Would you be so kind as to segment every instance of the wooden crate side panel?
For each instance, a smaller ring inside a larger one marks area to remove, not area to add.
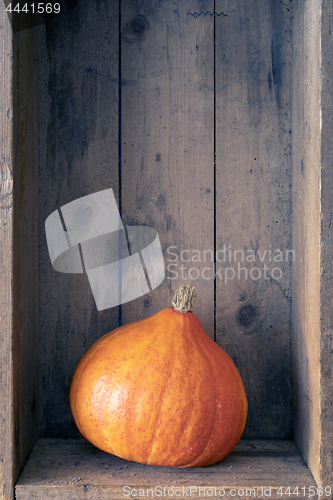
[[[38,392],[39,368],[38,345],[39,341],[38,314],[38,159],[37,74],[36,59],[37,55],[36,30],[32,29],[20,32],[14,36],[14,83],[13,88],[14,110],[13,128],[14,140],[13,164],[14,188],[14,231],[13,254],[14,269],[13,276],[14,296],[13,307],[14,385],[15,450],[18,467],[23,465],[38,436],[38,417],[39,397]]]
[[[214,337],[214,263],[211,257],[214,251],[214,57],[213,20],[211,16],[193,17],[190,12],[212,11],[214,7],[212,0],[172,2],[160,2],[125,0],[121,2],[121,20],[122,128],[122,201],[123,219],[126,225],[146,225],[154,227],[159,233],[166,269],[166,276],[162,285],[141,298],[124,305],[122,311],[124,323],[148,316],[170,305],[175,289],[182,284],[192,284],[197,288],[198,296],[195,312],[209,335]]]
[[[14,483],[18,470],[14,460],[15,456],[14,449],[14,429],[13,406],[14,385],[13,374],[13,284],[12,280],[13,266],[13,140],[13,56],[11,27],[2,2],[0,6],[1,44],[0,60],[1,64],[1,76],[2,82],[0,95],[1,103],[0,107],[1,117],[1,188],[0,195],[1,199],[0,210],[1,229],[0,238],[0,275],[1,279],[0,294],[0,305],[1,309],[0,330],[1,339],[0,344],[0,427],[1,437],[0,458],[0,499],[5,500],[12,500],[14,496]]]
[[[324,485],[333,485],[333,369],[332,365],[333,353],[333,342],[332,335],[333,325],[332,321],[333,317],[332,311],[333,297],[333,254],[332,225],[333,203],[333,172],[332,168],[333,150],[332,138],[333,130],[333,43],[332,39],[333,7],[332,2],[322,1],[321,28],[321,69],[322,73],[321,88],[322,131],[321,140],[321,266],[320,274],[321,284],[320,296],[321,308],[320,313],[321,325],[320,348],[320,412],[321,426],[320,449],[320,483]]]
[[[293,266],[293,306],[292,310],[293,338],[293,375],[295,422],[295,440],[307,461],[316,481],[320,481],[319,456],[320,430],[320,398],[319,394],[320,380],[320,352],[319,348],[320,326],[320,155],[320,0],[296,1],[294,8],[293,41],[293,148],[293,245],[297,258]]]
[[[76,199],[111,187],[117,200],[119,191],[118,174],[118,136],[119,124],[118,101],[118,65],[119,20],[118,3],[110,2],[80,2],[59,20],[42,25],[39,42],[39,179],[40,311],[40,431],[42,435],[57,436],[68,436],[79,435],[71,415],[69,404],[69,391],[71,379],[78,361],[95,340],[119,325],[119,312],[117,307],[98,312],[86,274],[64,274],[53,270],[47,248],[45,233],[45,220],[55,210]]]
[[[37,137],[36,96],[35,31],[29,31],[12,35],[6,12],[1,3],[2,47],[2,91],[1,96],[2,124],[1,203],[1,306],[2,358],[0,363],[1,369],[1,420],[2,452],[1,467],[1,498],[13,498],[14,492],[13,482],[16,480],[22,466],[34,445],[38,435],[38,355],[38,317],[37,224]]]
[[[217,0],[216,5],[216,54],[216,251],[217,265],[216,288],[216,334],[218,342],[232,357],[242,376],[248,396],[249,412],[245,436],[286,438],[292,435],[291,339],[290,328],[291,286],[291,268],[294,258],[291,246],[291,185],[290,54],[291,2]]]

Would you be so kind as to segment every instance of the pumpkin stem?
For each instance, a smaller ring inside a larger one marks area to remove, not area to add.
[[[191,287],[188,285],[181,285],[176,291],[172,301],[172,304],[175,310],[181,312],[192,312],[196,301],[197,296],[197,292],[195,290],[195,286]]]

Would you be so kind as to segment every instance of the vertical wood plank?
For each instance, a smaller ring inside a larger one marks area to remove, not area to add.
[[[331,172],[332,146],[332,61],[333,51],[330,27],[333,17],[332,3],[318,0],[309,0],[305,2],[296,2],[294,9],[294,32],[293,125],[293,241],[300,258],[293,271],[293,362],[295,414],[295,439],[305,458],[318,484],[324,486],[333,484],[333,465],[332,442],[333,438],[332,397],[332,289],[331,285],[332,261],[331,221],[332,217],[332,176]]]
[[[216,17],[216,217],[217,270],[216,289],[217,319],[217,340],[235,361],[245,384],[249,402],[249,412],[245,436],[286,438],[292,435],[291,341],[290,328],[290,268],[293,258],[285,252],[291,249],[290,107],[290,2],[216,0],[216,11],[221,15]]]
[[[45,235],[45,219],[55,210],[65,204],[83,196],[112,187],[117,200],[119,191],[118,172],[118,50],[119,29],[118,3],[110,2],[80,2],[57,21],[53,21],[42,27],[39,43],[39,142],[40,148],[39,189],[40,211],[40,354],[41,361],[40,380],[40,434],[47,436],[64,436],[78,435],[69,407],[69,387],[74,370],[79,359],[95,340],[120,324],[118,307],[98,312],[93,297],[86,274],[63,274],[53,270],[48,253]]]
[[[12,283],[13,263],[12,249],[13,245],[13,93],[12,89],[13,81],[13,62],[12,35],[9,21],[7,17],[3,2],[0,6],[1,26],[1,76],[2,82],[0,95],[1,105],[1,188],[0,195],[1,199],[0,210],[1,229],[0,238],[0,275],[1,279],[0,294],[0,305],[1,309],[0,322],[0,333],[1,337],[0,348],[0,428],[2,444],[0,448],[0,498],[4,500],[12,499],[14,495],[15,468],[14,457],[14,447],[13,388],[14,384],[13,375],[13,291]]]
[[[194,285],[199,293],[195,310],[207,333],[212,337],[214,332],[214,298],[213,261],[209,260],[214,251],[214,93],[214,60],[213,19],[209,16],[193,17],[189,12],[213,11],[213,0],[171,2],[123,0],[121,16],[122,128],[122,204],[124,225],[150,225],[158,231],[166,267],[165,281],[149,294],[123,306],[123,321],[128,322],[148,316],[170,305],[175,290],[181,283]],[[203,253],[206,249],[208,262],[203,261]]]
[[[320,344],[320,424],[321,428],[320,445],[320,475],[317,481],[323,485],[333,485],[333,379],[333,369],[332,364],[333,352],[332,317],[333,292],[332,279],[333,275],[332,226],[333,200],[333,177],[332,169],[333,147],[332,143],[333,123],[333,43],[332,39],[333,7],[332,2],[323,0],[321,6],[321,19],[319,25],[316,21],[317,30],[321,29],[321,68],[316,67],[318,77],[322,73],[321,88],[322,125],[321,134],[321,227],[321,251],[320,274],[321,283],[320,298],[321,307],[320,312],[321,325]]]
[[[39,367],[38,345],[39,341],[38,314],[38,143],[37,66],[36,61],[37,55],[36,28],[20,32],[14,36],[14,58],[13,87],[14,113],[13,118],[14,198],[13,285],[14,289],[13,306],[13,331],[14,393],[13,401],[15,420],[15,449],[17,468],[21,467],[32,449],[38,436],[38,415],[39,397],[38,393]]]
[[[38,327],[37,308],[38,300],[37,247],[37,145],[35,35],[34,31],[12,35],[8,18],[2,2],[1,7],[2,44],[1,61],[2,70],[1,117],[1,241],[0,245],[1,265],[1,353],[0,368],[1,432],[2,440],[0,468],[1,472],[1,487],[0,498],[7,499],[14,497],[14,485],[23,464],[37,439],[38,429],[37,411],[38,407],[38,359],[35,355],[38,350]]]
[[[302,452],[316,480],[319,476],[320,410],[320,397],[318,389],[320,385],[319,363],[320,311],[320,75],[320,1],[295,2],[294,10],[295,17],[293,39],[295,65],[293,71],[293,230],[293,244],[298,257],[297,261],[293,267],[293,305],[292,314],[293,336],[293,369],[295,420],[295,440]]]

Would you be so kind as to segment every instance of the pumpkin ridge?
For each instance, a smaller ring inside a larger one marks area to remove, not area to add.
[[[194,351],[195,352],[200,364],[202,359],[204,359],[204,367],[201,371],[205,379],[209,379],[210,364],[207,360],[207,356],[203,358],[201,347],[196,344],[191,327],[191,323],[196,322],[195,315],[189,313],[185,313],[172,311],[172,315],[177,315],[177,320],[179,321],[178,315],[182,313],[182,332],[181,336],[182,340],[182,350],[183,352],[180,359],[184,361],[183,353],[187,351],[187,361],[184,362],[186,367],[193,358]],[[197,416],[196,412],[197,408],[196,404],[196,400],[200,401],[200,397],[196,398],[195,395],[196,393],[199,397],[202,387],[199,383],[191,384],[191,377],[189,377],[189,385],[186,390],[193,396],[189,405],[187,405],[187,412],[190,407],[191,413],[184,420],[184,424],[182,429],[177,431],[186,436],[182,444],[184,447],[184,441],[188,440],[193,442],[193,435],[194,431],[191,427],[191,420],[196,424]],[[197,460],[198,452],[199,453],[199,457],[206,445],[198,446],[196,441],[194,439],[194,450],[191,451],[192,458],[190,458],[189,463],[191,463]],[[173,461],[175,462],[170,466],[186,467],[183,465],[178,465],[177,462],[181,461],[181,457]],[[202,448],[199,452],[197,448]],[[205,442],[207,441],[207,437],[205,437]],[[168,381],[172,384],[172,380]],[[192,392],[194,388],[195,393]],[[196,417],[194,420],[192,416]]]
[[[214,423],[211,429],[210,436],[205,445],[201,453],[196,459],[191,461],[187,464],[181,467],[192,467],[200,463],[200,458],[204,455],[207,448],[211,442],[215,432],[218,422],[216,417],[218,413],[217,408],[217,402],[215,401],[215,413]],[[199,344],[201,353],[207,364],[211,369],[213,375],[212,380],[214,380],[215,394],[215,400],[216,400],[216,394],[218,393],[216,380],[215,371],[214,367],[213,367],[209,357],[205,351],[204,344],[201,340],[201,335],[196,335],[196,342]]]
[[[197,352],[200,359],[200,351],[192,340],[191,333],[188,337],[189,318],[188,313],[175,312],[173,308],[169,308],[168,315],[171,314],[172,316],[177,315],[177,320],[182,322],[181,331],[175,338],[176,341],[174,345],[180,355],[176,357],[175,355],[171,356],[174,361],[172,364],[172,368],[177,367],[177,364],[184,367],[184,352],[187,353],[187,360],[185,364],[186,367],[191,360],[193,353],[189,353],[188,347]],[[163,400],[163,404],[159,407],[159,413],[157,421],[160,419],[160,415],[166,413],[163,409],[166,403],[165,402],[169,399],[168,395],[170,391],[170,387],[175,383],[175,379],[172,374],[176,371],[173,369],[168,378],[168,384],[165,385]],[[180,418],[181,423],[183,420],[183,425],[176,431],[181,436],[186,435],[191,441],[191,436],[194,431],[189,431],[190,423],[190,418],[184,419]],[[156,459],[154,459],[153,454],[157,452],[158,454],[158,449],[153,445],[148,458],[148,463],[156,464]],[[192,399],[192,404],[187,405],[187,412],[190,407],[192,416],[194,414],[195,406],[195,395]],[[169,464],[172,466],[177,466],[177,460],[173,455],[168,457]],[[153,442],[161,429],[160,425],[155,427],[154,437],[151,441]],[[191,378],[190,376],[187,389],[192,395],[193,384],[191,384]],[[199,384],[195,384],[197,394],[199,394],[200,387]],[[177,440],[176,436],[171,438],[173,441],[173,448]],[[163,461],[159,459],[159,465],[162,465],[166,458],[164,455]],[[181,320],[178,315],[183,314],[182,315]],[[171,459],[174,463],[171,465],[170,461]],[[185,392],[186,391],[186,387],[183,387]],[[186,375],[186,370],[183,374]]]
[[[190,329],[191,331],[190,325],[193,320],[195,316],[190,312],[189,313],[183,312],[179,312],[178,314],[184,314],[184,330],[183,339],[185,352],[191,349],[191,354],[187,355],[190,362],[193,358],[193,353],[195,352],[201,363],[202,355],[200,347],[194,342],[193,335],[192,331],[189,332],[186,330]],[[193,431],[191,428],[191,422],[197,424],[196,403],[197,400],[200,400],[201,386],[196,380],[193,391],[191,392],[192,396],[191,406],[190,404],[191,411],[184,424],[183,431],[187,435],[188,439],[192,440]],[[209,368],[209,364],[205,363],[206,366],[202,369],[203,373],[207,373],[207,368]],[[197,454],[197,449],[191,452]],[[184,467],[182,464],[180,467]]]
[[[243,394],[245,397],[242,398],[243,405],[242,406],[245,411],[246,415],[247,414],[248,408],[248,404],[246,396],[246,394],[244,386],[243,381],[237,368],[234,362],[227,352],[222,349],[221,350],[221,354],[223,355],[224,361],[228,363],[229,368],[233,371],[234,375],[234,378],[237,379],[238,386],[241,394]],[[243,433],[246,423],[246,418],[243,426],[241,434],[242,433]],[[214,344],[214,346],[219,346],[213,341],[213,346],[210,342],[212,349]]]
[[[202,343],[197,342],[197,338],[190,342],[196,349],[199,354],[199,357],[204,361],[205,367],[204,371],[208,376],[208,370],[212,371],[211,370],[211,365],[210,361],[204,352],[202,348]],[[198,453],[195,459],[189,461],[186,465],[182,465],[181,467],[190,467],[192,463],[197,463],[201,455],[203,454],[211,439],[212,434],[210,432],[210,435],[206,441],[201,447],[201,449]],[[189,426],[191,421],[191,417],[193,417],[195,408],[193,404],[191,415],[187,422],[187,426]],[[201,391],[200,384],[196,384],[196,394],[200,394]],[[194,313],[190,320],[197,322],[198,319]],[[191,336],[193,333],[191,330]],[[200,337],[197,334],[196,337]],[[215,418],[214,421],[215,424]]]
[[[228,367],[233,374],[233,378],[237,378],[237,384],[242,393],[245,392],[242,383],[242,381],[236,367],[231,359],[226,352],[221,349],[217,350],[218,344],[208,337],[210,342],[207,343],[203,341],[206,340],[200,332],[196,330],[196,341],[203,353],[212,369],[213,377],[215,385],[215,392],[216,396],[220,395],[220,390],[216,383],[219,378],[217,359],[217,355],[222,355],[223,359],[227,361]],[[195,460],[182,467],[192,467],[205,465],[209,465],[211,462],[207,462],[207,458],[203,463],[201,457],[204,457],[206,451],[214,436],[218,422],[217,415],[218,417],[217,402],[216,400],[214,424],[209,441],[207,441],[206,445],[201,455]],[[237,442],[233,447],[221,455],[220,460],[229,453],[236,446]],[[248,406],[246,401],[246,406],[244,406],[244,400],[242,397],[242,405],[243,409]],[[205,333],[201,327],[201,331],[206,337]],[[197,321],[201,324],[199,319],[196,317]],[[245,425],[245,423],[241,432],[243,432]]]
[[[240,392],[246,396],[242,399],[243,403],[243,410],[247,410],[244,412],[247,413],[248,409],[248,404],[244,387],[243,381],[236,366],[234,362],[227,352],[222,348],[218,350],[218,354],[223,356],[224,360],[228,365],[228,367],[233,371],[234,377],[237,381]],[[209,342],[208,341],[209,348],[213,351],[214,359],[217,352],[217,348],[221,348],[218,344],[209,337],[208,336]],[[242,433],[245,427],[246,420],[245,418],[245,422],[243,426]],[[205,350],[208,347],[204,344]],[[201,321],[197,318],[199,322]]]
[[[160,420],[161,416],[163,413],[163,406],[165,405],[166,397],[172,381],[172,371],[173,373],[175,368],[175,364],[173,361],[171,368],[170,375],[169,375],[167,384],[164,385],[163,395],[161,399],[162,403],[159,407],[159,411],[155,420],[155,422],[161,421]],[[151,439],[151,441],[152,445],[148,456],[147,463],[149,464],[152,460],[153,454],[155,453],[156,443],[154,448],[154,442],[156,439],[156,434],[157,436],[159,429],[160,431],[160,426],[156,425],[155,426],[155,427],[153,435]],[[169,308],[168,313],[172,312],[173,314],[173,308]],[[174,341],[173,346],[175,349],[176,341],[175,343]],[[167,355],[170,356],[170,352],[168,352]],[[173,360],[174,362],[176,355],[175,357],[174,355]],[[182,325],[182,327],[184,322],[183,320]],[[169,347],[170,349],[170,344]]]

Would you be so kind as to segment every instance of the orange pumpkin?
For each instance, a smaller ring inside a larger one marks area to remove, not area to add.
[[[182,286],[177,290],[173,303],[174,307],[168,307],[148,318],[137,321],[118,328],[96,341],[79,362],[73,377],[70,392],[71,409],[76,423],[81,433],[98,448],[125,459],[142,463],[176,467],[198,467],[215,463],[231,452],[238,442],[244,430],[247,414],[247,398],[241,378],[233,362],[226,352],[206,335],[198,318],[192,311],[196,296],[194,287]]]

